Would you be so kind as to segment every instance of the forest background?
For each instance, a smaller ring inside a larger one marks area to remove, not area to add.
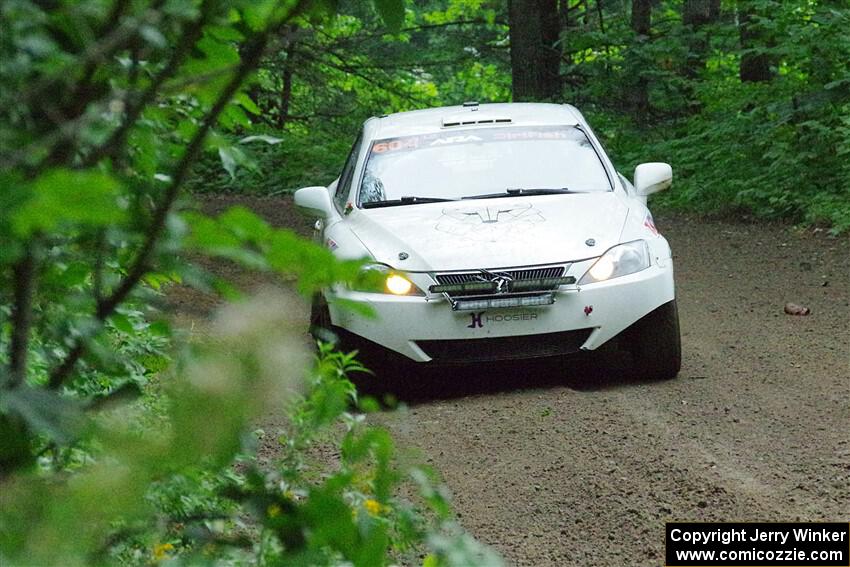
[[[249,118],[272,133],[287,132],[281,145],[263,148],[256,156],[263,167],[230,175],[210,159],[193,184],[194,190],[275,193],[333,181],[364,119],[386,113],[466,102],[545,101],[574,104],[585,114],[621,170],[628,177],[638,162],[671,161],[676,175],[676,189],[663,197],[661,205],[707,213],[742,214],[828,225],[836,232],[850,229],[850,45],[845,31],[850,13],[843,1],[705,0],[561,0],[514,1],[454,0],[447,2],[411,1],[399,34],[388,34],[367,4],[343,2],[333,25],[293,29],[261,66],[260,80],[250,95],[260,111]]]

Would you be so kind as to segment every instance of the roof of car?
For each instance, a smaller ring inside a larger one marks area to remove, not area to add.
[[[577,110],[570,105],[543,103],[496,103],[488,104],[467,103],[461,105],[402,112],[371,119],[366,124],[367,134],[373,138],[383,138],[432,133],[454,128],[468,128],[501,125],[518,125],[534,126],[563,124],[572,126],[581,122],[581,117]]]

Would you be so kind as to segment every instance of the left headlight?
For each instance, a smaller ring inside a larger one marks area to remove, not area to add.
[[[600,282],[635,273],[648,268],[650,264],[650,257],[648,245],[645,240],[637,240],[612,247],[596,260],[579,281],[579,285]]]
[[[383,264],[373,264],[363,267],[359,281],[351,288],[358,291],[387,294],[399,296],[425,296],[424,292],[413,283],[405,273],[394,270]]]

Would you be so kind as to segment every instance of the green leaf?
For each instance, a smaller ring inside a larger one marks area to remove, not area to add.
[[[172,333],[171,327],[169,323],[164,320],[152,322],[148,327],[148,331],[153,334],[157,336],[164,337],[170,337]]]
[[[221,147],[218,151],[222,166],[232,179],[235,179],[236,164],[236,160],[232,147]]]
[[[396,33],[400,31],[404,20],[405,12],[403,0],[373,0],[376,9],[390,31]]]
[[[24,469],[36,461],[31,451],[29,432],[25,423],[20,417],[8,414],[0,413],[0,437],[3,441],[0,445],[0,470],[8,471]]]
[[[255,169],[254,163],[243,150],[235,146],[220,146],[218,152],[222,166],[229,175],[231,180],[235,179],[236,170],[240,167]]]
[[[229,232],[222,230],[217,221],[200,213],[194,212],[189,212],[184,214],[184,218],[190,226],[191,231],[188,243],[191,247],[204,251],[210,252],[222,248],[237,247],[241,245],[241,240]]]
[[[223,41],[241,41],[244,39],[244,35],[235,28],[230,26],[209,26],[205,28],[205,32],[216,38]]]
[[[182,283],[180,275],[172,272],[168,273],[160,272],[148,272],[143,278],[143,282],[155,290],[160,290],[165,285],[173,283]]]
[[[145,25],[140,28],[139,32],[142,38],[146,40],[148,43],[157,48],[161,48],[167,46],[167,40],[159,30],[153,26]]]
[[[255,115],[259,115],[263,112],[256,104],[245,92],[238,92],[234,97],[234,102],[242,106],[242,108]]]
[[[91,273],[91,266],[83,262],[73,262],[68,265],[59,264],[53,266],[56,271],[45,275],[46,278],[54,278],[56,284],[68,289],[85,283]]]
[[[223,213],[219,218],[222,225],[241,238],[255,240],[260,240],[268,237],[271,233],[271,229],[266,221],[260,217],[254,212],[242,206],[233,206]]]
[[[211,284],[212,289],[224,299],[231,302],[236,301],[242,298],[242,294],[238,288],[223,278],[215,278]]]
[[[117,180],[107,174],[95,171],[80,171],[57,169],[42,174],[30,187],[30,198],[16,211],[12,215],[12,228],[18,236],[26,237],[37,231],[51,231],[67,224],[80,224],[90,226],[100,226],[117,223],[124,219],[124,212],[119,206],[117,198],[120,186]]]
[[[283,142],[283,139],[268,135],[251,135],[253,136],[248,136],[239,140],[239,143],[243,144],[258,141],[264,142],[270,145],[275,145]]]
[[[115,388],[108,393],[95,397],[89,404],[87,410],[102,410],[109,407],[113,407],[133,401],[139,398],[143,393],[140,386],[134,382],[127,382]]]
[[[69,443],[78,437],[85,423],[80,404],[70,399],[50,391],[23,386],[2,393],[6,409],[18,415],[34,430],[61,444]]]
[[[232,131],[236,130],[240,127],[246,129],[250,128],[252,124],[242,107],[236,104],[229,104],[223,111],[219,117],[219,123],[222,128],[228,131]]]
[[[208,66],[204,70],[210,71],[239,64],[240,58],[237,48],[232,44],[228,42],[218,41],[207,35],[198,42],[197,46],[204,54],[206,58],[204,62],[199,64]]]
[[[110,318],[110,322],[114,328],[126,334],[135,334],[135,329],[132,323],[129,318],[125,315],[120,313],[114,313]]]
[[[252,30],[257,31],[262,29],[268,25],[268,21],[275,9],[277,4],[277,0],[254,0],[244,8],[244,20]]]
[[[329,481],[326,485],[312,490],[303,511],[305,517],[311,529],[311,538],[315,546],[327,546],[343,553],[351,554],[358,546],[358,531],[349,509],[338,490]]]

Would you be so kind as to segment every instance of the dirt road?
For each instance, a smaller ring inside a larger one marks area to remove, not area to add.
[[[707,521],[850,520],[850,241],[807,232],[796,233],[786,226],[722,222],[661,215],[656,224],[673,246],[685,358],[680,376],[671,382],[635,383],[623,378],[623,360],[504,366],[497,372],[455,371],[441,375],[399,378],[418,381],[406,410],[369,416],[393,431],[400,446],[410,447],[442,473],[452,492],[461,523],[476,537],[498,549],[510,563],[522,565],[662,565],[665,521]],[[258,200],[246,203],[280,223],[289,222],[288,206],[276,201]],[[782,306],[790,300],[812,309],[808,317],[785,316]]]

